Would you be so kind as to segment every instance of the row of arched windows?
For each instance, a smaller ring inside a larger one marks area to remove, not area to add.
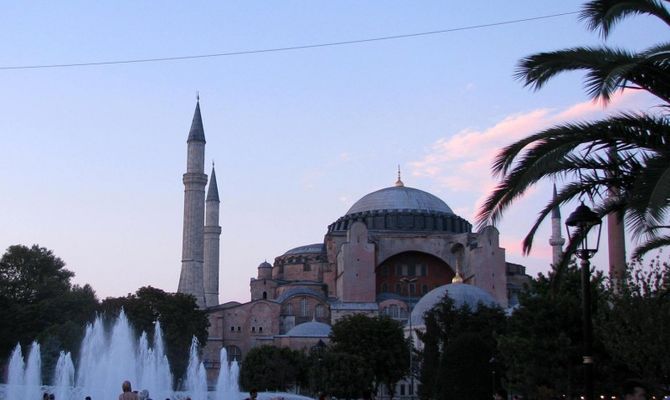
[[[308,298],[301,298],[298,305],[299,305],[298,316],[303,317],[308,317],[312,315],[307,299]],[[314,309],[314,316],[317,318],[321,318],[325,317],[325,307],[321,304],[317,304]],[[294,305],[290,302],[285,302],[283,309],[283,314],[289,316],[294,316]]]
[[[393,292],[399,295],[411,296],[415,296],[418,294],[425,295],[429,289],[427,284],[422,284],[420,287],[420,293],[417,293],[417,285],[413,283],[409,283],[409,294],[405,292],[408,289],[402,290],[407,286],[398,282],[395,285]],[[381,284],[381,293],[389,293],[389,285],[385,282]]]

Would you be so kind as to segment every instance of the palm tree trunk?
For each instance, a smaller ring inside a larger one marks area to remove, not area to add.
[[[609,213],[607,217],[608,249],[609,273],[609,277],[611,281],[614,292],[619,293],[625,276],[626,268],[625,241],[625,237],[624,218],[623,214],[615,213]],[[618,188],[613,187],[608,187],[608,198],[613,200],[620,195]],[[609,156],[612,160],[616,159],[616,151],[613,147],[609,149]]]

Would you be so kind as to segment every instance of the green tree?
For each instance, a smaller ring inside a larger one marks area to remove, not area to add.
[[[635,377],[650,383],[655,387],[667,386],[670,382],[670,360],[667,356],[667,350],[670,346],[670,266],[667,261],[662,263],[657,256],[646,269],[638,262],[629,268],[627,278],[619,291],[607,290],[607,304],[598,315],[596,327],[606,349],[613,359],[627,368],[628,377]]]
[[[110,317],[117,317],[122,307],[125,311],[128,319],[135,329],[137,334],[147,332],[151,341],[155,322],[160,321],[167,355],[175,381],[185,374],[188,363],[190,347],[193,337],[196,337],[200,344],[204,344],[207,340],[209,322],[205,311],[199,309],[193,296],[180,293],[168,293],[150,286],[140,288],[133,294],[117,298],[106,298],[101,305],[101,310]]]
[[[321,393],[326,393],[328,374],[326,370],[326,365],[324,361],[327,353],[329,351],[326,344],[321,339],[317,345],[313,346],[310,350],[307,356],[307,373],[306,377],[310,393],[316,398]]]
[[[75,274],[66,269],[64,261],[54,255],[52,251],[37,245],[30,247],[22,245],[15,245],[9,247],[0,260],[0,296],[20,304],[34,304],[46,299],[52,299],[71,289],[70,280]]]
[[[302,378],[305,374],[306,362],[306,358],[304,354],[298,351],[284,347],[268,346],[253,347],[245,357],[241,365],[240,374],[240,384],[246,391],[255,388],[259,390],[280,391],[285,391],[292,387],[297,386],[302,383]]]
[[[322,359],[325,382],[324,383],[323,392],[338,398],[349,399],[353,399],[368,398],[372,388],[372,384],[374,377],[372,371],[367,365],[366,360],[360,355],[327,351]]]
[[[333,325],[330,337],[333,351],[339,353],[344,353],[361,357],[373,377],[372,388],[376,394],[381,383],[391,390],[399,380],[409,373],[409,345],[404,336],[402,325],[398,322],[386,316],[369,317],[362,314],[357,314],[342,318]]]
[[[487,400],[492,397],[495,383],[491,381],[492,374],[490,362],[493,351],[479,334],[470,332],[460,334],[445,347],[440,362],[440,372],[442,378],[437,388],[437,399],[458,399]]]
[[[448,399],[453,398],[488,399],[492,396],[493,386],[492,377],[497,378],[500,374],[492,375],[494,365],[492,361],[498,358],[497,349],[497,336],[505,331],[505,315],[499,307],[488,307],[480,303],[474,311],[466,305],[457,308],[452,299],[446,296],[424,315],[425,331],[417,333],[423,345],[419,354],[421,363],[419,396],[423,399]],[[500,385],[496,380],[495,385]]]
[[[507,384],[511,391],[535,398],[550,398],[563,395],[570,397],[581,392],[583,384],[582,358],[583,346],[581,291],[581,281],[580,270],[572,263],[558,277],[554,271],[547,276],[541,274],[533,280],[528,291],[521,295],[519,306],[508,319],[506,334],[498,336],[498,347],[501,360],[506,367]],[[594,335],[593,344],[595,363],[594,377],[597,393],[617,394],[617,389],[623,375],[621,368],[613,363],[603,347],[601,335]],[[601,274],[594,274],[591,282],[592,314],[597,315],[605,306],[603,279]]]
[[[479,225],[493,224],[500,219],[505,209],[540,180],[562,178],[570,182],[543,208],[524,241],[524,252],[530,252],[534,235],[540,224],[555,207],[587,193],[594,199],[596,212],[601,216],[614,213],[621,217],[625,214],[628,226],[635,237],[644,240],[635,253],[639,255],[653,249],[670,244],[670,235],[664,234],[669,227],[668,220],[670,189],[670,122],[667,115],[670,99],[670,44],[664,43],[638,52],[633,52],[607,47],[581,47],[532,55],[520,61],[517,77],[527,86],[540,90],[552,77],[567,71],[581,70],[586,72],[585,87],[590,96],[606,103],[616,91],[633,88],[648,92],[661,100],[660,115],[638,112],[623,113],[599,121],[563,124],[534,134],[504,148],[496,158],[492,168],[494,175],[500,178],[498,186],[488,197],[478,212],[477,221]],[[590,30],[599,30],[605,39],[615,24],[630,15],[645,14],[657,17],[670,26],[670,15],[664,4],[657,0],[593,0],[586,3],[581,14]],[[605,195],[611,190],[619,195],[609,197]]]
[[[82,286],[72,285],[70,281],[75,274],[65,268],[65,262],[54,255],[52,251],[37,245],[30,246],[16,245],[9,247],[0,260],[0,336],[0,362],[5,360],[16,343],[26,346],[36,339],[42,344],[43,374],[48,382],[58,354],[61,350],[70,351],[76,357],[86,324],[94,318],[98,303],[95,293],[89,285]]]

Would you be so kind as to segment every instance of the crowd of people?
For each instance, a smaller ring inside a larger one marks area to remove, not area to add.
[[[646,387],[641,382],[635,381],[628,381],[623,384],[622,397],[623,400],[648,400]],[[122,393],[119,395],[118,400],[151,400],[148,390],[133,391],[130,381],[125,380],[122,384]],[[249,391],[249,396],[244,400],[257,400],[258,392],[256,388]],[[505,393],[501,391],[497,391],[493,396],[493,400],[503,400],[507,397]],[[53,393],[50,394],[45,392],[42,400],[56,400]],[[321,394],[318,400],[326,400],[327,398],[326,394]],[[86,396],[84,400],[92,400],[90,396]],[[515,400],[520,400],[518,396],[513,396]],[[191,397],[186,397],[185,400],[191,400]]]

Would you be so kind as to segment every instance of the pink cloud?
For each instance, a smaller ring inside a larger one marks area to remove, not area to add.
[[[541,108],[507,116],[491,126],[481,129],[467,128],[440,138],[428,147],[423,157],[408,164],[412,176],[426,179],[428,190],[441,195],[458,215],[473,222],[477,211],[488,196],[496,187],[498,181],[491,176],[492,161],[502,148],[524,137],[555,125],[571,121],[591,120],[624,110],[638,110],[648,108],[652,103],[641,92],[627,91],[614,96],[606,109],[600,103],[589,101],[582,102],[560,109]],[[505,214],[499,225],[501,233],[501,246],[506,248],[509,255],[514,259],[522,259],[522,241],[534,222],[540,209],[546,204],[551,192],[550,186],[542,184],[527,191]],[[532,251],[533,259],[542,260],[543,269],[551,262],[551,249],[546,240],[550,234],[546,225],[537,232]]]
[[[440,189],[456,192],[470,192],[476,197],[483,199],[495,185],[490,172],[492,161],[501,148],[531,134],[567,121],[584,120],[615,112],[624,107],[629,107],[637,102],[639,92],[628,91],[614,95],[606,110],[601,103],[590,101],[581,102],[560,110],[543,108],[507,116],[489,128],[478,130],[467,128],[452,135],[448,135],[435,141],[424,156],[420,159],[409,163],[412,175],[432,179]]]

